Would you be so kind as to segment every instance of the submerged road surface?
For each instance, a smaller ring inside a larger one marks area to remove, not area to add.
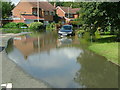
[[[19,84],[23,87],[31,85],[30,87],[40,84],[40,86],[46,87],[43,83],[38,83],[39,81],[41,82],[41,80],[46,83],[55,88],[118,88],[118,67],[115,65],[109,62],[103,57],[96,54],[90,51],[85,48],[86,44],[81,40],[79,41],[77,37],[61,37],[63,38],[58,37],[55,33],[47,33],[49,34],[39,35],[30,35],[29,38],[27,34],[27,36],[18,36],[8,41],[8,45],[6,49],[7,56],[8,56],[10,60],[9,61],[7,57],[5,61],[4,59],[3,65],[7,64],[7,68],[5,67],[3,68],[7,70],[3,70],[4,74],[3,78],[4,82],[9,80],[6,80],[7,74],[12,71],[11,75],[8,76],[11,77],[9,81],[10,81],[14,83],[15,87],[20,87]],[[11,63],[14,62],[15,64],[11,66],[8,64]],[[34,82],[38,84],[32,84],[29,82]],[[24,72],[28,75],[23,75]],[[28,81],[29,83],[25,82]],[[24,71],[23,73],[22,70]]]
[[[11,60],[10,60],[6,54],[5,50],[4,50],[0,52],[0,66],[1,66],[0,70],[1,68],[0,73],[0,78],[1,76],[0,80],[2,80],[0,83],[1,84],[11,83],[13,84],[13,88],[45,88],[49,87],[48,85],[44,83],[40,80],[38,80],[32,77],[28,74],[26,73],[20,68]],[[5,47],[7,47],[4,45],[7,45],[7,41],[12,37],[15,35],[9,35],[11,36],[6,36],[1,38],[2,40],[2,45],[0,46]]]

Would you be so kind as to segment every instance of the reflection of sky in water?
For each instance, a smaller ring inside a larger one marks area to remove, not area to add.
[[[20,53],[18,49],[14,48],[14,50],[10,53],[9,54],[9,58],[15,62],[20,66],[27,72],[33,76],[37,78],[41,79],[47,82],[51,85],[55,87],[64,87],[62,88],[71,87],[81,87],[76,83],[74,82],[74,78],[76,73],[80,68],[80,64],[77,63],[77,57],[81,55],[79,54],[83,52],[83,51],[77,48],[69,47],[64,48],[52,49],[52,50],[39,53],[38,53],[28,56],[27,60],[25,60],[23,55]]]

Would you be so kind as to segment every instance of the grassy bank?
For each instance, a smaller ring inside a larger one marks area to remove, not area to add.
[[[93,45],[89,46],[89,49],[99,54],[100,55],[104,56],[110,61],[116,64],[118,64],[118,43],[94,43],[96,44],[91,44]]]
[[[120,66],[120,63],[118,63],[118,46],[120,43],[116,42],[115,41],[115,36],[111,35],[105,35],[101,36],[101,40],[100,38],[97,42],[91,44],[89,47],[89,49],[98,54],[103,56],[107,58],[107,60],[112,62],[113,63],[117,64],[118,65],[119,64]]]

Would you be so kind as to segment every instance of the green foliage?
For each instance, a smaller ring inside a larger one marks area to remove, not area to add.
[[[17,27],[20,28],[24,26],[27,27],[27,24],[23,23],[17,23]]]
[[[10,30],[4,30],[1,32],[8,33],[18,33],[22,32],[22,30],[12,29]]]
[[[11,22],[9,23],[4,25],[3,27],[6,28],[18,28],[17,25],[17,23]]]
[[[23,23],[17,23],[11,22],[6,24],[2,27],[5,28],[20,28],[24,26],[27,27],[27,24]]]
[[[34,22],[30,24],[29,27],[29,28],[33,30],[40,31],[44,29],[43,23],[39,22]]]
[[[74,8],[79,8],[81,5],[81,3],[77,2],[56,2],[56,6],[71,7]],[[51,2],[52,5],[54,5],[54,2]]]
[[[95,43],[90,46],[89,49],[99,54],[100,55],[105,56],[107,59],[108,60],[116,64],[120,64],[118,62],[118,43],[114,42],[109,42],[111,43]]]
[[[82,30],[79,30],[78,29],[77,34],[82,34],[86,31]]]
[[[83,36],[83,37],[86,41],[90,41],[90,33],[89,32],[85,32]]]
[[[54,23],[52,23],[48,25],[47,24],[46,29],[47,31],[51,31],[56,30],[56,24]]]
[[[61,28],[62,24],[62,22],[60,20],[57,24],[56,22],[56,27],[57,29]]]
[[[52,20],[56,22],[54,23],[58,23],[60,18],[59,17],[56,13],[53,19],[55,20]]]
[[[117,34],[120,34],[119,31],[120,33],[120,23],[119,25],[120,17],[120,10],[117,9],[120,8],[120,2],[85,2],[81,4],[81,8],[82,7],[79,13],[80,13],[80,18],[82,25],[86,25],[85,24],[92,30],[90,32],[94,34],[99,26],[100,27],[102,28],[100,29],[106,30],[107,28],[107,31],[117,32]]]
[[[12,2],[4,2],[3,0],[2,5],[2,18],[7,18],[12,15],[12,12],[11,12],[15,6]]]
[[[95,33],[95,37],[96,39],[100,39],[100,33],[99,28]]]

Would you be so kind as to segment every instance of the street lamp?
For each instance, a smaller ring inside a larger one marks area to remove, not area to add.
[[[39,21],[39,0],[37,0],[37,13],[38,23]]]

